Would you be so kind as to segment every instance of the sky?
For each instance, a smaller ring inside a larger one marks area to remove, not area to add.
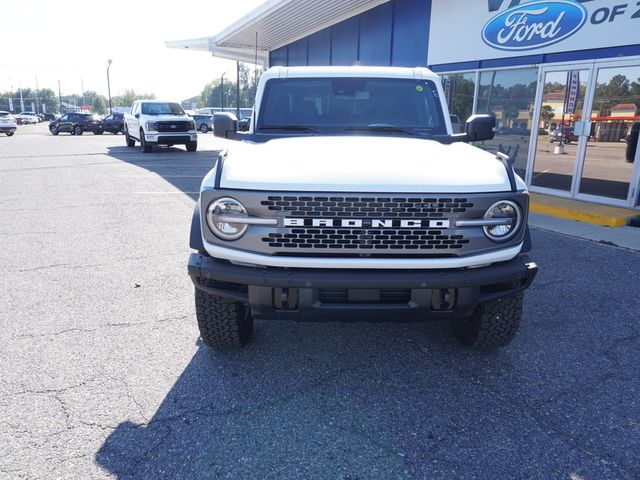
[[[261,4],[265,0],[112,0],[101,2],[82,0],[0,0],[0,37],[3,47],[0,54],[0,92],[22,88],[36,88],[36,78],[39,88],[51,88],[57,93],[59,79],[63,96],[90,90],[107,96],[107,71],[108,59],[112,59],[110,78],[112,96],[120,95],[127,89],[133,89],[137,92],[154,93],[157,98],[180,101],[200,94],[205,85],[228,71],[226,79],[235,79],[235,62],[216,58],[205,52],[168,49],[163,41],[213,36]]]

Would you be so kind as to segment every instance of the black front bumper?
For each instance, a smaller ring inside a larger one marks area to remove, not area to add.
[[[414,320],[461,317],[469,316],[477,305],[509,296],[528,288],[537,273],[537,266],[524,254],[509,261],[473,269],[427,270],[379,270],[262,268],[237,265],[198,253],[192,253],[189,259],[188,271],[196,287],[206,292],[250,304],[255,318],[278,319],[333,320],[340,318],[346,320]]]

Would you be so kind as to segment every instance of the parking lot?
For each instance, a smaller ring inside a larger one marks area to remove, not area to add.
[[[51,136],[44,125],[21,127],[13,138],[0,136],[0,326],[0,478],[306,478],[337,479],[444,478],[640,479],[640,283],[640,253],[535,229],[533,255],[541,270],[525,299],[524,323],[512,345],[496,353],[466,349],[457,344],[445,323],[353,323],[257,322],[253,340],[242,351],[212,352],[199,341],[193,305],[193,287],[186,271],[189,225],[199,185],[223,143],[210,135],[200,135],[198,152],[188,154],[181,146],[145,154],[125,146],[123,135]]]

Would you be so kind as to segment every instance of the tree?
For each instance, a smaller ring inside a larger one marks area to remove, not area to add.
[[[106,113],[107,107],[107,102],[104,96],[100,95],[98,95],[93,98],[92,106],[92,110],[96,113],[103,115]]]
[[[553,109],[550,105],[543,105],[541,111],[541,118],[545,125],[547,125],[555,116]]]
[[[145,99],[152,100],[156,98],[154,93],[146,93],[138,94],[132,89],[126,89],[124,95],[112,97],[112,106],[130,106],[137,100]]]
[[[212,106],[217,107],[221,106],[221,98],[223,99],[224,107],[231,108],[237,107],[236,88],[237,82],[224,79],[224,85],[221,85],[220,79],[216,79],[205,85],[200,95],[199,106],[201,107]],[[258,75],[251,67],[246,64],[240,63],[240,107],[252,107],[254,103],[258,80],[263,69],[258,69]]]

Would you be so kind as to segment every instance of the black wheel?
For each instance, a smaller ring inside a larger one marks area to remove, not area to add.
[[[135,146],[135,140],[131,138],[128,132],[129,131],[125,129],[125,138],[127,147],[131,147],[130,148]]]
[[[466,320],[454,323],[454,332],[463,345],[484,348],[499,348],[508,345],[514,337],[518,329],[522,313],[523,301],[523,292],[478,306],[472,317]]]
[[[102,135],[104,131],[102,130],[95,130],[93,131],[94,135]]]
[[[197,149],[197,142],[190,142],[186,144],[186,150],[189,152],[195,152]]]
[[[125,134],[125,130],[124,125],[117,131],[112,132],[115,134],[119,133],[124,134]]]
[[[141,129],[140,132],[140,137],[141,149],[143,153],[148,153],[152,152],[152,145],[146,142],[144,133]]]
[[[206,124],[202,124],[200,127],[200,131],[203,133],[208,133],[208,128]]]
[[[253,319],[248,305],[195,289],[195,303],[198,325],[201,337],[205,344],[211,347],[219,349],[233,347],[240,347],[246,344],[250,338],[253,330]]]
[[[13,136],[15,132],[11,131],[7,131],[9,132],[6,132],[6,134],[8,137]]]
[[[73,130],[73,133],[76,135],[82,135],[83,133],[82,127],[78,125],[76,125]]]
[[[49,127],[51,134],[55,136],[55,135],[59,135],[57,134],[59,133],[57,128],[55,127],[50,127],[50,129]]]

